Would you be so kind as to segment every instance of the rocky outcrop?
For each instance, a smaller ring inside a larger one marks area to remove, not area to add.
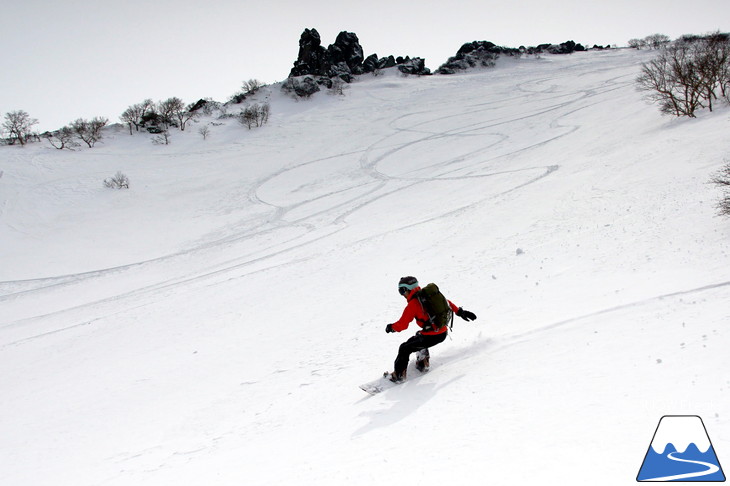
[[[570,40],[560,44],[542,44],[536,47],[526,48],[526,54],[539,54],[543,53],[554,54],[569,54],[586,50],[586,48],[580,44],[578,44],[571,40]]]
[[[298,56],[283,88],[300,96],[310,96],[324,86],[330,87],[337,78],[349,83],[353,81],[354,76],[394,67],[405,75],[426,75],[431,74],[423,58],[397,57],[392,56],[383,57],[373,54],[365,57],[363,49],[356,34],[344,31],[339,33],[334,43],[325,48],[316,29],[305,29],[300,38]],[[500,56],[518,57],[524,54],[566,54],[587,49],[571,40],[560,44],[542,44],[536,47],[527,48],[523,46],[518,49],[498,46],[490,41],[474,41],[462,45],[454,56],[441,66],[435,73],[442,74],[452,74],[472,68],[485,67],[493,67]]]
[[[321,38],[316,29],[305,29],[300,38],[299,45],[299,54],[288,77],[296,77],[308,75],[326,77],[340,77],[349,82],[352,76],[363,73],[363,50],[355,33],[341,32],[337,37],[336,42],[325,49],[321,44]]]
[[[470,68],[481,67],[493,67],[496,61],[501,55],[516,56],[521,55],[521,51],[517,49],[501,47],[489,41],[476,41],[463,44],[454,56],[448,59],[449,60],[437,69],[436,73],[441,74],[453,74],[458,71],[463,71]]]
[[[380,58],[375,53],[365,58],[363,49],[356,34],[348,32],[340,32],[334,43],[325,48],[322,45],[320,36],[316,29],[305,29],[300,38],[298,57],[289,75],[290,79],[297,78],[294,82],[285,83],[285,89],[297,92],[294,86],[305,86],[304,92],[309,92],[312,88],[311,84],[312,80],[318,85],[332,85],[332,78],[339,78],[347,82],[351,82],[354,76],[396,66],[405,74],[425,75],[430,74],[430,70],[425,67],[425,61],[420,58],[396,58],[392,56]]]
[[[554,54],[567,54],[578,51],[586,50],[581,44],[577,44],[572,40],[558,45],[550,44],[542,44],[536,47],[527,48],[523,46],[518,49],[499,46],[489,41],[475,41],[462,45],[454,56],[436,70],[437,74],[454,74],[455,72],[477,67],[493,67],[497,59],[502,56],[518,57],[524,54],[533,55],[545,53]]]

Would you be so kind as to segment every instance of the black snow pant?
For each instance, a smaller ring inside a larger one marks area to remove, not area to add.
[[[419,332],[401,345],[400,344],[398,355],[395,361],[394,370],[396,376],[401,376],[406,369],[409,361],[410,354],[426,349],[441,343],[446,339],[448,332],[435,335],[424,335]]]

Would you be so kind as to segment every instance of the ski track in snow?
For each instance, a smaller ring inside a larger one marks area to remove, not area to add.
[[[724,287],[730,287],[730,281],[713,284],[691,289],[673,292],[655,296],[640,300],[609,307],[578,316],[556,322],[532,329],[528,331],[506,336],[499,338],[499,347],[506,347],[514,345],[534,339],[538,335],[600,316],[623,310],[641,307],[665,300],[667,300],[687,295],[699,294]]]
[[[523,181],[501,192],[490,194],[467,205],[360,239],[351,240],[350,244],[359,244],[441,219],[451,217],[544,180],[560,169],[560,164],[504,170],[489,171],[495,160],[508,159],[521,153],[543,147],[578,130],[580,126],[560,124],[560,120],[572,114],[610,100],[601,96],[631,84],[631,73],[605,81],[604,85],[576,92],[554,92],[555,75],[518,84],[515,90],[524,94],[499,101],[469,105],[467,111],[448,109],[446,114],[433,116],[431,111],[410,111],[387,122],[394,131],[362,149],[297,163],[259,179],[248,189],[248,200],[271,209],[271,213],[266,220],[243,232],[172,254],[144,261],[94,271],[28,280],[0,282],[0,303],[21,299],[33,299],[37,293],[94,285],[133,272],[153,272],[158,264],[175,265],[194,256],[201,259],[225,246],[241,244],[258,237],[277,234],[282,230],[299,229],[301,233],[281,240],[264,252],[257,248],[234,259],[222,261],[191,274],[182,270],[177,277],[57,311],[51,314],[29,316],[18,321],[1,324],[0,328],[16,326],[35,319],[126,300],[138,299],[142,296],[233,274],[238,278],[306,260],[300,257],[283,264],[265,265],[249,272],[245,269],[322,242],[346,229],[348,218],[368,207],[402,190],[433,182],[485,178],[511,174],[523,174]],[[293,171],[360,153],[359,170],[365,173],[368,180],[359,180],[351,186],[284,206],[267,201],[260,193]],[[439,175],[435,177],[401,176],[389,174],[378,168],[392,160],[397,160],[401,152],[430,142],[468,136],[485,130],[494,137],[488,144],[449,160],[436,161],[418,170],[439,167]],[[542,110],[511,118],[459,125],[458,120],[483,113],[487,115],[498,105],[509,103],[532,102],[551,103]],[[482,154],[487,155],[511,140],[509,129],[498,129],[530,119],[537,120],[538,139],[531,144],[506,153],[479,159]],[[368,188],[363,192],[290,221],[286,216],[315,202],[362,187]],[[509,339],[516,340],[598,314],[638,304],[633,303],[556,323]],[[12,345],[93,323],[101,316],[4,344]],[[327,223],[314,226],[308,221],[325,215]],[[423,127],[443,124],[454,128],[435,131]],[[578,76],[592,75],[604,69],[594,68]],[[414,133],[424,136],[404,142],[399,138],[409,138]],[[376,157],[371,154],[379,150],[384,152]],[[471,171],[462,175],[451,175],[467,170]],[[694,291],[717,287],[712,285]],[[414,123],[405,123],[412,118]]]
[[[162,282],[112,297],[118,299],[193,281],[263,261],[317,242],[343,229],[348,217],[376,202],[403,189],[402,185],[388,191],[388,183],[400,180],[409,181],[408,187],[439,180],[460,180],[470,178],[485,178],[503,174],[527,172],[529,179],[507,190],[453,211],[392,230],[396,232],[462,212],[489,200],[526,187],[543,179],[559,169],[559,165],[490,172],[478,175],[448,176],[448,169],[439,177],[420,178],[392,176],[378,170],[379,165],[395,157],[405,149],[434,140],[465,136],[475,131],[503,126],[530,118],[541,119],[543,115],[559,112],[549,120],[550,131],[563,128],[557,121],[561,118],[586,107],[584,100],[598,96],[605,92],[580,92],[578,97],[568,91],[554,97],[568,100],[550,106],[542,111],[506,120],[476,123],[436,132],[428,131],[424,137],[403,143],[396,140],[405,133],[419,132],[418,128],[449,120],[466,116],[491,110],[494,103],[476,105],[477,109],[463,113],[450,113],[403,126],[402,121],[410,117],[419,118],[429,113],[415,111],[400,115],[389,123],[395,131],[361,151],[360,167],[369,174],[373,187],[366,194],[357,196],[293,221],[286,221],[286,215],[311,203],[349,189],[327,193],[284,207],[266,201],[258,195],[263,187],[274,183],[288,172],[324,161],[344,157],[358,152],[343,153],[294,165],[257,181],[249,191],[249,198],[255,203],[271,207],[273,212],[266,222],[271,228],[252,230],[170,255],[120,266],[81,273],[19,281],[0,282],[0,302],[19,297],[32,298],[35,292],[61,287],[78,285],[84,281],[116,277],[122,272],[145,269],[156,264],[175,261],[189,256],[215,250],[221,246],[275,232],[284,227],[302,227],[305,233],[276,246],[284,247],[253,258],[246,256],[221,263],[219,270]],[[506,133],[497,133],[499,140],[449,161],[433,162],[445,169],[488,151],[511,137]],[[320,215],[339,212],[330,223],[333,227],[322,236],[310,239],[306,236],[318,229],[307,225],[307,220]],[[516,151],[498,156],[507,158],[521,152],[537,148],[568,135],[580,127],[571,127],[567,130]],[[550,87],[532,91],[525,88],[529,85],[540,85],[551,78],[520,83],[517,88],[531,98],[551,93]],[[470,168],[489,167],[491,159],[473,162]],[[385,153],[371,160],[369,155],[373,150],[390,147]],[[378,238],[383,234],[375,234],[367,239]],[[98,305],[99,300],[84,305]],[[532,171],[543,171],[530,177]],[[519,101],[519,96],[508,101]],[[452,170],[464,170],[464,166]],[[622,85],[610,89],[619,89]]]

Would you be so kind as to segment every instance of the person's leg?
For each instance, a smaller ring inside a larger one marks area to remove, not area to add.
[[[410,354],[417,351],[426,350],[431,347],[444,341],[446,337],[446,333],[435,335],[429,335],[425,336],[418,333],[401,345],[396,359],[394,365],[394,374],[397,379],[405,379],[405,373],[409,360]]]
[[[405,342],[401,344],[394,365],[394,378],[401,380],[405,379],[405,374],[409,360],[410,354],[424,348],[423,341],[423,337],[419,332]]]

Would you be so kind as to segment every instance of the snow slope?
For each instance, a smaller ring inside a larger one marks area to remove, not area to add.
[[[322,93],[299,103],[271,89],[272,118],[266,127],[249,131],[231,121],[213,126],[206,141],[197,133],[203,119],[162,147],[118,127],[93,149],[58,151],[46,146],[0,147],[0,432],[0,485],[365,485],[447,481],[451,484],[631,484],[636,476],[661,415],[701,415],[721,463],[730,463],[729,354],[730,224],[715,214],[718,189],[706,182],[728,159],[730,110],[726,107],[692,120],[665,119],[634,89],[633,78],[652,53],[615,50],[503,62],[497,69],[450,76],[360,78],[341,98]],[[395,289],[399,277],[411,274],[438,284],[450,299],[479,315],[473,324],[457,320],[452,338],[432,350],[432,371],[372,398],[356,387],[391,367],[398,345],[415,331],[386,335],[383,327],[400,316],[404,302]],[[101,184],[119,169],[131,179],[129,191],[111,191]]]

